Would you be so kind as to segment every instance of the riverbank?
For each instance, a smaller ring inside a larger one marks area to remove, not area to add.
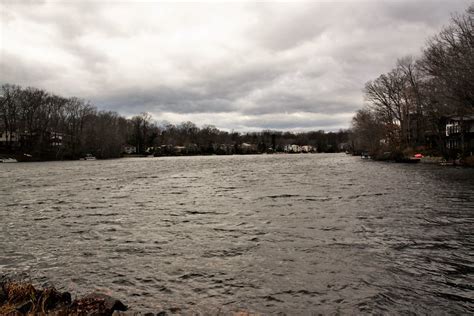
[[[426,156],[420,155],[420,157],[416,157],[415,155],[405,155],[395,156],[388,152],[383,154],[375,155],[371,155],[366,152],[361,154],[360,154],[360,158],[366,159],[370,159],[376,161],[380,161],[396,163],[414,163],[431,164],[445,166],[453,166],[470,167],[474,167],[474,156],[468,156],[463,158],[453,159],[447,159],[441,156]],[[359,155],[353,153],[352,156],[359,156]]]
[[[127,315],[166,316],[167,312],[163,310],[156,313],[146,313],[127,311],[128,307],[119,300],[107,295],[99,293],[93,293],[77,299],[72,300],[70,292],[60,292],[53,287],[49,287],[38,289],[31,283],[27,282],[9,281],[0,281],[0,315],[13,315],[17,316],[24,315],[41,315],[72,316],[93,315],[100,316]],[[231,314],[235,316],[245,316],[258,315],[245,311],[236,311]],[[180,308],[171,308],[171,313],[180,313]]]
[[[72,300],[70,292],[59,292],[53,287],[38,289],[34,287],[31,283],[10,281],[0,281],[0,315],[77,315],[111,315],[116,311],[126,311],[127,307],[122,302],[107,295],[98,293],[94,293],[77,299]]]

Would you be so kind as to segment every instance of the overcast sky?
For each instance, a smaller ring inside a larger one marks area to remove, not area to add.
[[[220,128],[242,131],[266,129],[297,130],[335,130],[348,127],[354,111],[363,105],[362,89],[365,82],[391,69],[397,59],[406,55],[419,55],[428,37],[435,34],[449,22],[451,13],[464,11],[472,0],[404,0],[283,2],[227,1],[202,2],[112,1],[43,1],[1,0],[0,31],[0,82],[38,87],[66,96],[77,96],[92,101],[99,109],[114,110],[128,117],[147,111],[158,121],[166,120],[173,123],[190,120],[199,125],[212,124]]]

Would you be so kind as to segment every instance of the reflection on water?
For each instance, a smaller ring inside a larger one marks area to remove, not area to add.
[[[308,155],[193,157],[71,162],[58,162],[0,165],[0,272],[4,274],[25,274],[38,283],[49,282],[61,289],[80,294],[98,290],[111,294],[129,304],[137,311],[157,311],[165,309],[186,313],[195,311],[211,313],[245,310],[267,313],[303,314],[312,311],[324,313],[390,312],[399,313],[474,313],[474,169],[443,168],[438,166],[377,163],[343,155]]]

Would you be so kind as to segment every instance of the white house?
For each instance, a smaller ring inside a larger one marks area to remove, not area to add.
[[[304,153],[310,153],[315,151],[315,148],[313,146],[309,145],[303,145],[305,146],[301,146],[301,151]]]
[[[294,144],[290,144],[292,145],[285,145],[284,150],[285,152],[294,153],[298,153],[302,152],[302,150],[301,146]]]
[[[0,131],[0,144],[4,144],[10,141],[13,143],[14,143],[18,142],[19,138],[17,133],[13,132],[10,136],[10,133],[6,131]]]
[[[135,154],[137,150],[136,146],[128,145],[124,145],[123,148],[123,152],[127,154]]]
[[[63,146],[63,142],[64,134],[62,133],[55,132],[51,132],[50,141],[51,141],[51,145],[57,147]]]

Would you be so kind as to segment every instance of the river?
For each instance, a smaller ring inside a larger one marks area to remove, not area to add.
[[[214,314],[245,310],[266,314],[286,313],[290,315],[384,313],[465,314],[474,312],[474,169],[468,169],[419,164],[393,164],[368,161],[342,154],[179,157],[7,164],[0,165],[0,274],[27,277],[40,286],[50,284],[78,295],[99,291],[120,299],[134,311]]]

